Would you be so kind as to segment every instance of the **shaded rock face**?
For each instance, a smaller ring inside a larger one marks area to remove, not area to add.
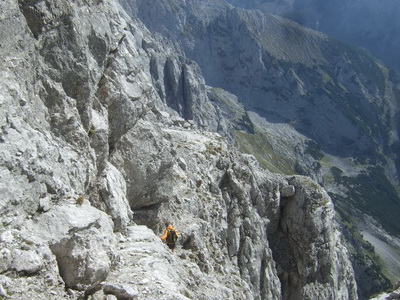
[[[304,178],[293,178],[288,182],[296,188],[296,192],[293,196],[287,197],[281,202],[281,211],[279,223],[276,230],[272,229],[269,240],[277,263],[282,267],[278,270],[282,285],[286,285],[292,287],[288,289],[283,288],[284,293],[282,299],[309,299],[316,290],[322,290],[321,294],[325,298],[341,299],[348,296],[356,298],[355,294],[348,294],[348,286],[355,284],[345,279],[351,277],[351,269],[347,261],[347,265],[338,264],[335,256],[339,253],[346,252],[340,244],[336,226],[333,221],[334,215],[333,207],[326,192],[320,188],[315,188],[315,183]],[[334,290],[324,289],[325,284],[336,286]],[[331,276],[331,274],[340,274],[344,281]],[[288,261],[287,257],[292,257]]]
[[[198,65],[187,59],[170,42],[152,36],[140,22],[127,16],[115,1],[22,1],[6,0],[1,3],[0,88],[0,181],[1,199],[0,254],[0,290],[2,297],[75,299],[104,297],[154,299],[150,292],[166,284],[171,287],[159,294],[167,299],[220,299],[221,294],[226,299],[295,299],[299,296],[329,299],[356,299],[353,273],[333,220],[332,202],[317,185],[302,177],[285,177],[264,172],[251,156],[245,156],[232,149],[220,135],[208,131],[216,131],[225,120],[209,99]],[[181,233],[178,256],[171,254],[150,228],[158,233],[165,219],[172,221]],[[292,252],[290,264],[276,253],[276,249]],[[299,247],[290,240],[302,233],[307,243]],[[276,238],[282,238],[283,244],[277,244]],[[131,279],[145,276],[137,282]]]

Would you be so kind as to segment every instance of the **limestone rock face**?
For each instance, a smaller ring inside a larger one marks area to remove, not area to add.
[[[332,299],[355,299],[356,288],[351,267],[333,218],[332,202],[318,185],[304,177],[287,177],[267,172],[260,168],[252,156],[240,154],[215,132],[223,128],[224,116],[214,105],[197,64],[187,59],[176,45],[149,32],[139,20],[129,18],[116,1],[111,0],[81,1],[27,1],[5,0],[0,3],[0,75],[0,192],[1,223],[0,228],[0,295],[13,299],[79,299],[126,298],[153,299],[156,290],[162,299],[294,299],[301,297]],[[177,253],[172,253],[158,238],[165,220],[172,221],[180,233]],[[276,250],[291,254],[283,258]]]
[[[291,198],[283,198],[278,229],[270,233],[270,243],[278,265],[279,275],[282,285],[291,286],[288,293],[284,293],[282,299],[309,299],[317,290],[324,299],[337,299],[358,298],[354,290],[349,290],[348,287],[354,285],[354,276],[349,262],[344,263],[339,257],[347,253],[346,249],[341,245],[337,226],[333,220],[335,215],[331,201],[325,191],[315,186],[314,182],[306,178],[293,178],[288,182],[296,188],[296,194]],[[288,260],[287,256],[293,258]]]
[[[119,148],[136,153],[144,153],[136,150],[146,147],[148,153],[161,153],[157,160],[166,164],[151,171],[159,177],[137,186],[136,191],[147,196],[139,196],[135,203],[134,220],[161,232],[160,224],[165,220],[172,220],[175,225],[183,230],[180,242],[184,256],[193,256],[203,272],[210,274],[221,272],[225,274],[238,272],[248,285],[254,299],[299,299],[318,295],[327,299],[357,299],[353,270],[335,224],[333,206],[329,197],[316,183],[305,177],[286,178],[261,171],[252,156],[242,156],[228,150],[227,145],[219,136],[175,128],[153,129],[151,137],[142,138],[139,143]],[[140,159],[128,177],[133,179],[146,177],[149,163]],[[132,164],[129,159],[120,164],[128,172]],[[152,123],[141,124],[147,129]],[[145,198],[152,204],[146,206]]]
[[[75,288],[80,290],[84,290],[102,281],[106,278],[111,267],[112,260],[114,259],[116,254],[114,248],[116,241],[113,231],[113,225],[109,217],[104,213],[84,203],[80,206],[73,205],[57,206],[52,210],[41,215],[33,222],[32,227],[37,229],[34,234],[48,241],[50,249],[56,258],[60,275],[63,279],[67,287]]]

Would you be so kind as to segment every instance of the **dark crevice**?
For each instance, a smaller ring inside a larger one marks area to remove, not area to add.
[[[38,3],[42,1],[43,0],[18,0],[19,7],[26,20],[27,24],[33,35],[35,39],[38,39],[40,34],[41,34],[45,25],[43,20],[45,15],[34,6]]]
[[[155,231],[158,229],[159,222],[158,213],[159,215],[159,210],[161,206],[161,203],[158,203],[150,205],[141,207],[142,208],[132,210],[133,212],[132,216],[132,220],[137,224],[140,225],[144,225]]]

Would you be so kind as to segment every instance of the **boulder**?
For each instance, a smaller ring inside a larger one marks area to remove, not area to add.
[[[88,202],[81,205],[70,204],[57,206],[45,213],[41,215],[33,225],[36,230],[36,234],[49,243],[52,252],[56,258],[60,274],[67,287],[84,290],[103,281],[107,276],[112,264],[115,255],[114,250],[116,240],[113,230],[113,224],[109,216],[93,207]]]
[[[137,295],[138,297],[138,292],[131,286],[124,284],[116,284],[108,283],[103,286],[103,291],[106,295],[110,294],[114,295],[118,299],[124,299],[128,300],[129,299],[134,299]]]
[[[282,187],[281,192],[282,197],[292,197],[295,193],[295,187],[291,185],[286,186]]]

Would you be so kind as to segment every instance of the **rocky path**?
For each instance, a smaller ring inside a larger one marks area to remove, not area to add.
[[[128,234],[121,238],[118,246],[119,260],[115,268],[108,277],[106,283],[104,284],[103,291],[113,294],[118,298],[129,297],[133,299],[149,299],[170,300],[189,299],[181,294],[186,290],[180,283],[184,282],[182,271],[182,264],[181,260],[176,254],[171,252],[151,230],[144,226],[132,226],[128,228]]]

